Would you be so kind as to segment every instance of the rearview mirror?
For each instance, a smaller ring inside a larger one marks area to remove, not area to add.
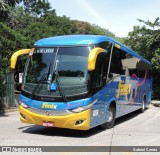
[[[30,54],[28,53],[32,50],[30,49],[23,49],[21,50],[20,50],[14,53],[11,57],[10,63],[10,67],[13,69],[15,69],[17,61],[18,56],[25,54]]]

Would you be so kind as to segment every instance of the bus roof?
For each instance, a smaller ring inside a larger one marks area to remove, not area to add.
[[[85,45],[96,44],[107,41],[114,43],[117,47],[117,44],[121,50],[125,51],[125,52],[134,56],[140,59],[149,64],[151,64],[150,62],[138,54],[134,51],[127,47],[115,40],[110,37],[106,36],[96,35],[65,35],[63,36],[58,36],[46,38],[38,40],[34,45],[37,46],[45,46],[43,47],[50,46],[75,46],[80,45],[78,46]]]

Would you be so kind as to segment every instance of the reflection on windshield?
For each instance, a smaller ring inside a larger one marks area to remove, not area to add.
[[[61,55],[56,58],[59,59],[58,73],[59,73],[61,83],[64,84],[70,84],[68,85],[75,84],[83,84],[84,80],[85,77],[86,79],[87,71],[87,57],[82,56],[66,55]]]
[[[52,62],[53,57],[54,59],[55,53],[39,53],[39,50],[36,50],[34,54],[32,55],[34,56],[29,56],[29,61],[27,69],[28,69],[26,79],[26,83],[36,83],[41,79],[42,75],[47,74],[49,70]]]
[[[85,78],[87,73],[88,61],[88,56],[89,52],[87,48],[87,47],[76,47],[76,51],[74,48],[60,48],[56,59],[59,60],[59,64],[58,68],[59,76],[62,77],[81,77]],[[87,52],[86,50],[87,49]]]
[[[43,75],[47,73],[50,74],[55,70],[55,62],[58,61],[58,67],[57,65],[58,72],[60,77],[81,77],[85,78],[87,73],[88,61],[88,52],[84,51],[83,52],[81,51],[75,50],[75,48],[60,48],[56,57],[55,59],[56,52],[50,52],[51,50],[45,49],[44,50],[44,51],[41,49],[36,50],[32,57],[29,58],[29,62],[26,80],[26,83],[37,83],[42,76]],[[49,51],[48,53],[45,51]],[[57,51],[55,50],[53,50],[53,51]],[[85,47],[80,47],[83,48]]]

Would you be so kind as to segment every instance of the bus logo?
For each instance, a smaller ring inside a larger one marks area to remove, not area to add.
[[[48,116],[50,115],[50,112],[46,110],[44,113],[47,117]]]
[[[43,103],[41,108],[56,109],[57,105],[45,103]]]

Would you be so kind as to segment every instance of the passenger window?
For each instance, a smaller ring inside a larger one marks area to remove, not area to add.
[[[105,85],[106,85],[107,75],[109,60],[109,56],[106,56],[109,54],[104,53],[100,53],[97,58],[95,69],[94,74],[94,79],[93,77],[94,81],[93,84],[94,88],[99,88]]]
[[[97,46],[106,50],[110,52],[111,51],[112,43],[110,42],[102,42],[97,45]]]
[[[138,77],[140,78],[144,78],[145,76],[145,71],[139,71]]]
[[[116,48],[115,47],[112,53],[112,57],[111,61],[110,72],[113,76],[120,75],[125,75],[126,66],[125,69],[122,64],[122,59],[126,58],[125,57],[125,53],[120,50]]]
[[[147,78],[151,78],[151,65],[146,63],[140,59],[134,56],[123,51],[122,50],[115,47],[114,48],[112,54],[110,69],[110,75],[114,76],[113,77],[122,75],[129,76],[133,76],[139,78],[144,78],[145,76],[146,71],[148,70]]]
[[[146,78],[151,79],[152,77],[152,70],[148,70],[148,77]]]
[[[136,75],[137,77],[138,73],[137,69],[129,69],[129,72],[130,76]]]

